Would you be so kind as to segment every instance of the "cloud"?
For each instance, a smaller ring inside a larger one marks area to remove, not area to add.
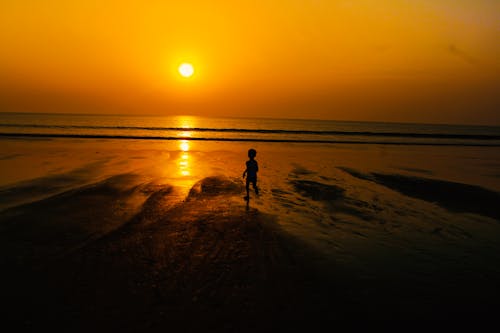
[[[457,47],[453,44],[450,44],[448,47],[448,51],[453,55],[460,58],[466,62],[470,64],[474,64],[478,62],[477,61],[474,57],[471,56],[467,53]]]

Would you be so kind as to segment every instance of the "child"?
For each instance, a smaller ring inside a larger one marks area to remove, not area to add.
[[[246,175],[246,190],[247,194],[245,198],[245,200],[249,201],[249,184],[252,183],[254,189],[256,194],[258,195],[259,191],[257,185],[257,180],[258,164],[256,160],[255,161],[256,154],[256,150],[254,149],[249,149],[248,151],[248,155],[249,159],[246,163],[246,168],[244,172],[243,173],[243,177],[244,179]]]

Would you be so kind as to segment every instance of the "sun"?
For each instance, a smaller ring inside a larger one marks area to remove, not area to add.
[[[194,69],[191,63],[182,63],[178,68],[180,75],[186,78],[191,77],[194,73]]]

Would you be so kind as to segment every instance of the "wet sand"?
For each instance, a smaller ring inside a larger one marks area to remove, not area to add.
[[[0,246],[4,302],[9,305],[4,315],[6,324],[13,324],[18,331],[75,331],[79,332],[234,331],[318,330],[326,324],[329,330],[355,331],[378,327],[393,331],[420,329],[480,328],[493,322],[500,302],[497,285],[500,280],[498,193],[493,182],[489,188],[482,185],[490,178],[481,178],[470,185],[468,176],[440,179],[439,168],[425,168],[397,157],[398,151],[383,151],[382,160],[389,154],[397,168],[383,167],[369,152],[364,155],[369,163],[358,164],[359,150],[350,156],[341,150],[319,149],[306,161],[301,146],[284,150],[257,147],[261,164],[261,195],[257,198],[252,192],[249,206],[243,201],[244,187],[240,170],[237,150],[217,147],[206,151],[191,149],[189,153],[173,149],[150,151],[143,145],[141,149],[99,150],[96,143],[92,150],[85,146],[76,154],[57,146],[42,161],[54,160],[55,170],[37,175],[31,169],[24,178],[1,187]],[[61,158],[78,155],[79,163],[60,164]],[[6,149],[8,159],[16,159],[12,152]],[[33,155],[19,149],[27,159]]]
[[[266,331],[299,325],[313,325],[305,321],[317,317],[322,320],[332,304],[323,297],[323,293],[332,294],[328,289],[336,286],[324,283],[326,277],[316,272],[320,257],[311,249],[282,232],[272,216],[232,200],[228,195],[244,193],[241,181],[218,177],[205,178],[194,186],[185,201],[174,205],[169,202],[173,187],[139,188],[130,185],[133,175],[120,175],[88,187],[6,212],[2,220],[2,234],[11,236],[22,234],[25,244],[18,238],[10,242],[3,238],[2,253],[16,253],[7,264],[10,280],[3,283],[10,286],[7,299],[18,327],[29,329],[47,327],[71,331],[163,331],[167,329],[195,331]],[[96,234],[74,229],[84,225],[81,220],[90,221],[95,218],[93,211],[100,210],[99,222],[106,222],[108,214],[113,214],[113,207],[130,195],[142,195],[148,196],[139,210],[127,223],[115,229],[111,225],[101,226],[102,231]],[[343,320],[342,315],[334,315],[328,320]],[[71,238],[79,233],[80,239]]]

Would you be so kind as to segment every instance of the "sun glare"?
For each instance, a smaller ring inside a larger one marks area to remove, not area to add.
[[[178,70],[181,76],[187,78],[192,76],[194,72],[194,69],[192,65],[188,63],[183,63],[179,66]]]
[[[189,141],[185,140],[181,140],[180,144],[179,145],[180,149],[185,152],[189,151],[190,146],[189,145]]]

